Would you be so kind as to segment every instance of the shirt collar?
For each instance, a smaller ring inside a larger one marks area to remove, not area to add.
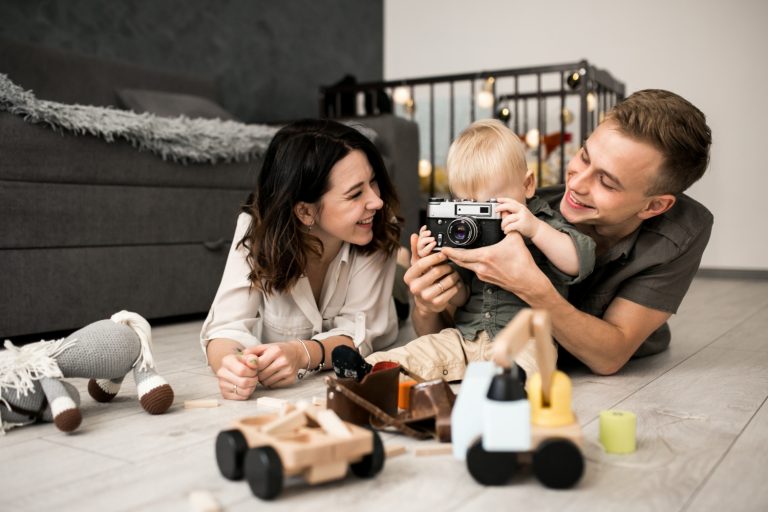
[[[622,239],[597,259],[596,264],[599,265],[603,265],[610,262],[618,260],[626,260],[634,247],[638,237],[641,228],[640,227]]]
[[[351,250],[351,246],[348,242],[344,242],[337,256],[338,261],[342,262],[347,263],[349,262]]]

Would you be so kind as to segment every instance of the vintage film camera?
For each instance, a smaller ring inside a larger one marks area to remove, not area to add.
[[[494,198],[484,203],[466,200],[447,200],[440,198],[431,198],[428,203],[426,224],[436,241],[435,251],[440,251],[442,247],[476,248],[495,244],[503,238],[504,234],[501,228],[501,214],[496,211],[498,204]]]

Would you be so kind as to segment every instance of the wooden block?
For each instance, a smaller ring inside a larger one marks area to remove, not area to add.
[[[204,490],[196,490],[189,493],[189,503],[193,511],[198,512],[220,512],[222,509],[220,505],[211,492]]]
[[[441,455],[452,454],[452,445],[449,443],[442,443],[440,444],[428,445],[421,447],[415,448],[414,451],[415,456],[432,456]]]
[[[324,409],[316,412],[315,419],[322,429],[328,434],[335,437],[350,438],[352,434],[346,425],[332,409]]]
[[[385,448],[385,454],[386,458],[392,458],[406,453],[406,447],[403,445],[386,445]]]
[[[256,405],[279,411],[285,408],[288,403],[286,400],[265,396],[259,397],[256,401]]]
[[[201,399],[197,400],[188,400],[184,402],[184,409],[204,408],[208,408],[219,407],[219,402],[215,399]]]
[[[283,432],[288,432],[299,428],[307,424],[307,418],[303,410],[294,410],[284,415],[280,416],[276,419],[264,425],[260,429],[262,433],[269,434],[275,434]]]

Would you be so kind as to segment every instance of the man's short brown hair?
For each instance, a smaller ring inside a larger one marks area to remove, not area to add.
[[[649,195],[660,194],[680,194],[700,178],[704,174],[709,162],[709,152],[711,144],[711,131],[706,122],[706,117],[699,109],[683,98],[669,91],[657,89],[648,89],[635,92],[613,108],[606,117],[606,121],[614,121],[622,133],[636,140],[650,144],[662,153],[664,162],[655,183],[645,192]]]

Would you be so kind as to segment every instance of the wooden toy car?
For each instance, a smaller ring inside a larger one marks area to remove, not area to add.
[[[233,429],[219,432],[216,442],[216,456],[219,469],[224,477],[231,480],[246,478],[254,495],[265,500],[273,499],[282,492],[284,477],[300,475],[310,484],[317,484],[346,477],[348,466],[357,477],[370,478],[379,473],[383,467],[385,455],[382,442],[377,432],[342,421],[332,410],[306,405],[281,415],[275,414],[262,415],[243,418],[235,422]]]
[[[534,475],[546,486],[552,488],[570,488],[578,482],[584,472],[584,459],[580,448],[583,441],[581,430],[571,409],[571,380],[563,373],[555,370],[556,348],[552,342],[549,316],[547,312],[527,309],[517,315],[494,339],[494,361],[470,363],[452,413],[452,437],[454,457],[466,461],[469,472],[475,480],[484,485],[501,485],[509,481],[521,463],[530,461]],[[527,382],[527,394],[515,372],[514,357],[532,338],[536,344],[536,358],[540,372],[530,377]]]

